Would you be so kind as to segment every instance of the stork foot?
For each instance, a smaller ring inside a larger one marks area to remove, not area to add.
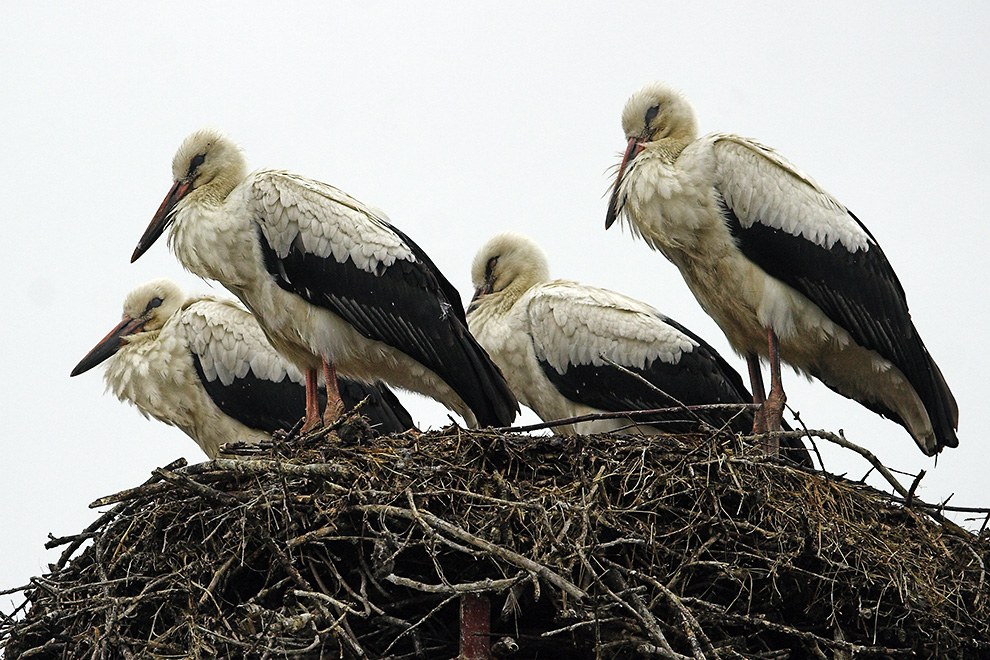
[[[327,401],[323,419],[325,425],[328,426],[334,423],[343,413],[345,409],[339,391],[335,368],[333,364],[324,358],[322,364],[324,372],[327,395]]]
[[[339,398],[335,401],[328,399],[323,418],[323,423],[325,426],[329,426],[338,420],[346,410],[342,402]]]
[[[314,430],[321,428],[323,426],[323,422],[318,413],[314,415],[307,413],[300,431],[301,434],[307,434]]]
[[[781,391],[779,394],[772,392],[770,396],[761,405],[754,415],[754,425],[753,430],[754,434],[762,434],[773,431],[780,431],[786,398]],[[777,456],[779,452],[779,438],[762,438],[760,442],[761,449],[770,456]]]
[[[300,430],[300,434],[306,434],[321,426],[321,419],[319,413],[318,393],[317,370],[311,368],[306,371],[306,410],[303,425]]]

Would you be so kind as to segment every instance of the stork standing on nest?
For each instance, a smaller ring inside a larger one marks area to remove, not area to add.
[[[628,144],[619,167],[606,218],[606,229],[620,216],[643,239],[673,262],[706,312],[718,323],[735,349],[747,357],[756,401],[765,400],[758,356],[770,358],[771,392],[757,416],[756,432],[779,428],[785,398],[780,377],[780,360],[823,382],[831,389],[904,426],[927,456],[957,445],[958,409],[950,390],[911,321],[903,289],[879,245],[863,224],[828,192],[774,151],[754,141],[731,134],[715,133],[698,138],[693,110],[680,93],[656,82],[634,93],[625,106],[621,120]]]
[[[510,385],[521,402],[547,421],[593,413],[676,408],[682,405],[747,403],[752,399],[740,376],[715,350],[694,333],[647,304],[615,292],[564,280],[551,280],[546,255],[536,243],[524,235],[508,232],[496,235],[478,251],[471,270],[475,293],[467,314],[469,328],[507,376]],[[681,409],[637,422],[626,418],[587,421],[553,427],[556,433],[592,434],[632,427],[645,434],[694,431],[704,424],[748,433],[754,418],[748,409],[690,412]],[[789,444],[792,459],[810,465],[810,458],[799,440]]]
[[[169,243],[180,262],[192,273],[221,282],[253,312],[273,346],[307,375],[306,430],[320,423],[315,395],[317,374],[322,364],[330,390],[324,422],[332,421],[340,408],[333,391],[336,371],[367,381],[379,380],[432,397],[463,417],[470,426],[507,426],[519,408],[502,375],[467,330],[459,294],[420,247],[390,223],[383,213],[326,184],[270,168],[249,173],[241,148],[222,132],[207,129],[194,133],[183,142],[173,159],[174,184],[137,246],[131,260],[137,260],[169,226]]]
[[[80,361],[70,375],[76,376],[109,359],[104,381],[120,400],[132,402],[143,414],[177,427],[193,438],[210,458],[215,458],[222,444],[235,441],[256,442],[269,438],[275,430],[292,428],[303,415],[306,395],[303,374],[274,351],[251,314],[234,301],[207,296],[187,297],[173,281],[159,278],[136,288],[125,298],[123,320]],[[412,418],[388,387],[340,378],[340,391],[346,410],[364,401],[359,410],[381,434],[413,429]]]

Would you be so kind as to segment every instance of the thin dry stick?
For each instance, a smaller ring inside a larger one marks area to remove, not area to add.
[[[694,597],[687,597],[681,600],[691,604],[696,604],[709,611],[727,619],[747,624],[755,627],[762,628],[831,648],[847,651],[855,658],[858,654],[873,656],[896,656],[911,657],[915,655],[913,649],[899,649],[874,646],[866,646],[839,639],[832,639],[820,636],[810,632],[802,631],[790,626],[778,623],[761,618],[727,612],[724,607]]]
[[[669,394],[642,376],[619,364],[601,355],[604,362],[639,381],[650,389],[669,399],[679,409],[686,412],[698,422],[704,428],[708,429],[710,432],[717,433],[718,429],[714,427],[701,418],[696,412],[691,410],[682,402],[675,397]]]
[[[193,475],[216,471],[228,472],[241,475],[279,474],[323,480],[328,488],[341,493],[348,493],[349,489],[342,487],[330,480],[340,479],[349,475],[348,469],[340,465],[316,463],[306,464],[298,464],[275,460],[247,459],[214,459],[214,460],[194,465],[180,471],[182,474]]]
[[[718,654],[708,636],[698,621],[677,595],[660,582],[651,576],[636,570],[626,568],[612,561],[608,561],[609,565],[618,570],[652,586],[662,593],[675,610],[680,614],[688,631],[693,631],[697,634],[704,651],[717,658]]]
[[[133,499],[146,493],[149,486],[156,485],[162,478],[155,474],[141,485],[134,488],[124,490],[112,495],[100,498],[89,505],[89,508],[95,508],[127,499]],[[180,458],[159,469],[162,469],[170,472],[187,466],[187,462],[185,458]]]
[[[926,470],[920,470],[913,481],[908,491],[908,493],[905,499],[905,506],[910,506],[914,498],[918,486],[923,478],[926,474]]]
[[[517,553],[480,538],[432,514],[419,512],[418,516],[433,527],[441,530],[469,544],[498,556],[525,570],[535,573],[578,600],[587,598],[587,593],[545,566]],[[417,522],[417,515],[410,510],[388,505],[369,505],[349,507],[343,510],[348,510],[389,515]]]
[[[659,645],[658,651],[662,651],[662,655],[673,660],[691,660],[688,657],[676,652],[670,645],[659,626],[655,618],[636,593],[628,590],[624,582],[617,571],[610,569],[605,571],[604,580],[608,585],[606,589],[609,596],[621,606],[632,614],[638,620],[649,637],[655,643]],[[621,597],[623,593],[628,593],[631,604]]]
[[[520,433],[589,421],[625,418],[636,419],[645,419],[662,414],[676,412],[681,412],[685,409],[692,412],[721,411],[759,408],[758,404],[742,403],[733,403],[729,404],[704,404],[676,407],[596,413],[592,413],[523,426],[513,426],[493,428],[490,430],[497,433],[515,432]]]
[[[385,575],[385,580],[397,585],[428,593],[459,595],[469,593],[500,592],[512,586],[529,575],[524,573],[518,577],[495,580],[488,578],[476,582],[456,584],[429,584],[413,580],[393,574]]]

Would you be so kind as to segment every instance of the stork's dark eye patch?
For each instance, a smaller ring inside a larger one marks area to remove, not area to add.
[[[186,176],[191,176],[203,163],[205,160],[206,153],[201,153],[203,154],[198,154],[191,159],[189,169]]]
[[[649,127],[658,114],[659,112],[659,105],[650,107],[646,112],[644,118],[645,122],[645,126]]]

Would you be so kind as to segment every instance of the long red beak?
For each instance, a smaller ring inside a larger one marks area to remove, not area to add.
[[[618,202],[619,190],[627,165],[643,148],[642,143],[645,138],[635,137],[631,137],[629,141],[618,171],[612,193],[609,202],[605,225],[606,231],[614,223],[618,216],[621,209]]]
[[[475,301],[482,296],[493,293],[494,281],[486,281],[480,288],[476,289],[471,299],[471,303]]]
[[[145,321],[125,317],[122,321],[101,340],[73,369],[70,376],[75,376],[90,370],[115,354],[124,343],[125,337],[142,331]]]
[[[167,228],[174,218],[174,210],[179,201],[192,190],[192,182],[185,178],[175,182],[139,241],[131,258],[132,263],[145,253]]]
[[[491,276],[486,279],[482,286],[475,290],[467,310],[471,312],[475,302],[484,295],[490,294],[494,291],[495,279],[494,273],[491,273]]]

